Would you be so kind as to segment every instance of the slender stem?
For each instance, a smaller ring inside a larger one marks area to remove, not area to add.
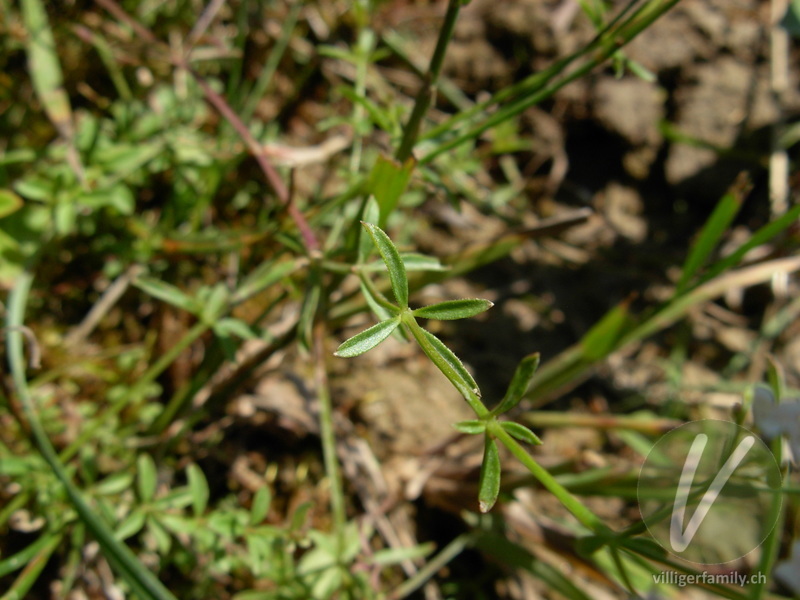
[[[324,321],[319,320],[314,327],[313,346],[315,365],[315,380],[319,406],[320,429],[324,463],[327,476],[330,483],[331,507],[334,526],[340,548],[343,543],[343,534],[346,521],[345,503],[342,478],[337,457],[332,404],[325,365],[326,352],[324,346],[324,341],[326,334]]]
[[[645,29],[680,0],[665,0],[661,2],[655,2],[644,7],[617,29],[599,41],[599,48],[593,57],[568,74],[549,86],[529,95],[517,99],[497,111],[483,122],[464,133],[443,143],[435,149],[419,159],[420,164],[428,163],[438,156],[466,142],[474,139],[490,128],[519,114],[528,108],[537,104],[549,97],[566,85],[580,78],[606,60]]]
[[[416,574],[407,580],[390,594],[391,600],[399,600],[406,597],[418,589],[436,574],[441,569],[462,552],[465,548],[471,544],[475,536],[474,532],[472,533],[465,533],[460,535],[454,539],[433,558],[426,563]]]
[[[461,6],[461,0],[450,0],[448,6],[433,55],[427,72],[423,78],[422,85],[416,98],[414,107],[404,130],[401,143],[395,155],[396,160],[404,163],[411,155],[413,147],[417,140],[421,123],[431,103],[448,44],[451,38]]]
[[[176,600],[166,587],[143,565],[127,546],[117,540],[109,527],[85,501],[81,492],[72,482],[49,439],[38,417],[26,380],[22,341],[22,336],[16,328],[23,324],[25,307],[33,278],[27,270],[19,275],[9,298],[7,324],[11,329],[7,335],[8,358],[14,387],[21,403],[35,443],[40,453],[64,487],[75,511],[98,542],[112,566],[141,598],[156,600]]]
[[[596,533],[608,533],[609,529],[602,521],[576,498],[572,495],[545,469],[539,465],[517,441],[502,428],[498,422],[493,421],[488,424],[487,429],[491,434],[505,445],[508,449],[534,476],[549,491],[576,517],[581,524]]]

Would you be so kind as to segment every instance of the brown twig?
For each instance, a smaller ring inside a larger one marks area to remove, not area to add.
[[[201,75],[194,70],[188,60],[182,56],[175,56],[171,51],[168,55],[171,63],[178,68],[185,69],[197,82],[204,94],[206,99],[231,125],[244,142],[247,149],[256,161],[279,200],[284,206],[300,232],[308,254],[318,253],[319,244],[311,228],[301,211],[290,200],[289,192],[278,173],[264,154],[261,145],[250,132],[245,124],[222,95],[216,92]],[[115,0],[96,0],[98,4],[116,18],[128,24],[141,39],[158,46],[167,47],[152,32],[124,11]]]

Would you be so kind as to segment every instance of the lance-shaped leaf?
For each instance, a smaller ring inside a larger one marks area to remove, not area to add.
[[[496,415],[502,414],[514,408],[521,400],[531,382],[540,361],[540,353],[534,353],[523,358],[520,362],[514,374],[504,397],[500,403],[492,412]]]
[[[495,440],[487,434],[485,440],[485,451],[480,473],[479,486],[479,501],[480,511],[484,513],[488,512],[494,505],[499,495],[501,474],[501,466],[498,448]]]
[[[480,396],[480,391],[475,381],[455,354],[442,342],[434,335],[418,326],[411,326],[411,332],[425,353],[462,394],[466,398]]]
[[[530,429],[518,423],[509,421],[500,422],[501,427],[514,438],[528,444],[535,445],[539,445],[543,442]]]
[[[386,233],[377,226],[373,224],[361,222],[370,234],[388,270],[392,289],[398,304],[402,307],[408,307],[408,282],[404,264],[397,249]]]
[[[341,344],[334,355],[340,357],[352,357],[357,356],[371,349],[388,337],[395,328],[400,324],[400,317],[395,317],[391,319],[383,321],[352,337]]]
[[[447,271],[452,268],[442,264],[438,258],[411,252],[401,252],[400,255],[405,267],[406,272],[418,271],[441,272]],[[377,260],[366,264],[362,268],[363,271],[380,271],[386,267],[382,261]],[[369,242],[371,249],[372,245],[370,237],[366,231],[364,231],[364,236]]]
[[[487,310],[493,306],[493,303],[487,300],[479,299],[460,299],[456,300],[450,300],[420,308],[413,311],[414,316],[423,318],[441,320],[451,320],[469,318]]]
[[[486,429],[486,422],[481,420],[467,420],[454,423],[453,427],[461,433],[468,434],[477,434],[484,433]]]
[[[158,279],[143,276],[135,279],[133,283],[137,287],[146,293],[154,297],[194,314],[199,308],[196,302],[189,296],[175,286]]]

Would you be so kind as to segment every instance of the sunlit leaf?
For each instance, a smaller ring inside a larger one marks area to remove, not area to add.
[[[521,400],[528,388],[535,373],[540,361],[540,357],[539,353],[534,353],[522,359],[517,367],[504,397],[500,403],[492,412],[497,415],[502,414],[514,408]]]
[[[479,487],[479,501],[480,511],[484,513],[488,512],[494,505],[499,495],[501,474],[501,466],[498,448],[495,440],[488,435],[486,435],[483,461],[480,472]]]
[[[400,317],[393,317],[395,318],[383,321],[352,337],[342,343],[334,354],[339,357],[352,357],[357,356],[371,349],[388,337],[395,328],[400,324]]]
[[[380,155],[377,160],[370,175],[368,184],[370,192],[374,195],[380,208],[380,225],[385,225],[388,217],[398,204],[399,199],[406,189],[415,165],[415,160],[411,157],[402,164],[391,158]]]
[[[271,489],[266,485],[264,485],[257,490],[253,497],[250,512],[250,525],[258,525],[265,519],[270,509],[272,498]]]
[[[368,230],[388,270],[392,288],[397,302],[402,307],[408,307],[408,283],[404,264],[396,247],[387,235],[380,228],[373,224],[362,222],[363,226]]]
[[[0,218],[4,217],[16,211],[23,206],[23,201],[17,194],[10,190],[4,189],[0,189]]]
[[[466,434],[479,434],[484,432],[486,428],[486,422],[479,420],[467,420],[454,423],[453,427],[460,432]]]
[[[134,281],[134,285],[149,295],[166,302],[191,313],[195,313],[198,307],[195,301],[175,286],[158,279],[142,276],[144,277],[137,277]]]
[[[205,511],[209,497],[209,488],[207,480],[203,472],[197,464],[190,464],[187,468],[187,474],[188,484],[191,494],[193,511],[196,516],[201,516]]]
[[[493,303],[487,300],[479,299],[460,299],[454,300],[446,301],[420,308],[413,311],[414,316],[422,318],[442,320],[452,320],[472,317],[485,311],[492,307]]]
[[[157,485],[157,470],[154,461],[150,455],[144,453],[139,455],[137,462],[137,484],[140,500],[145,503],[151,501],[154,497]]]
[[[523,442],[533,445],[540,445],[542,442],[539,437],[534,434],[530,429],[518,423],[509,421],[500,422],[501,427],[508,433],[515,438]]]
[[[431,333],[417,326],[412,329],[412,333],[425,353],[466,398],[470,395],[480,396],[480,391],[475,381],[458,358],[444,343]]]

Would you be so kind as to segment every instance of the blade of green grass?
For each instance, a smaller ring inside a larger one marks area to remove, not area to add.
[[[24,324],[24,313],[28,295],[33,279],[29,272],[23,271],[9,297],[7,320],[7,349],[13,384],[22,406],[37,448],[65,489],[69,498],[81,520],[96,539],[112,566],[141,598],[147,600],[177,600],[166,588],[138,559],[129,548],[115,538],[113,531],[89,505],[84,498],[82,492],[74,485],[59,459],[39,419],[26,381],[22,334],[17,330]]]
[[[709,218],[704,225],[697,239],[694,243],[684,264],[681,277],[676,287],[676,294],[680,294],[686,290],[691,280],[718,244],[721,238],[741,208],[744,197],[751,186],[746,177],[741,177],[720,200]]]
[[[6,593],[0,599],[1,600],[20,600],[24,599],[39,577],[42,571],[47,564],[50,557],[61,542],[62,536],[59,532],[59,534],[45,535],[22,552],[27,552],[36,545],[36,551],[26,556],[25,567]],[[20,557],[18,554],[11,558]],[[45,542],[40,544],[37,542]]]

